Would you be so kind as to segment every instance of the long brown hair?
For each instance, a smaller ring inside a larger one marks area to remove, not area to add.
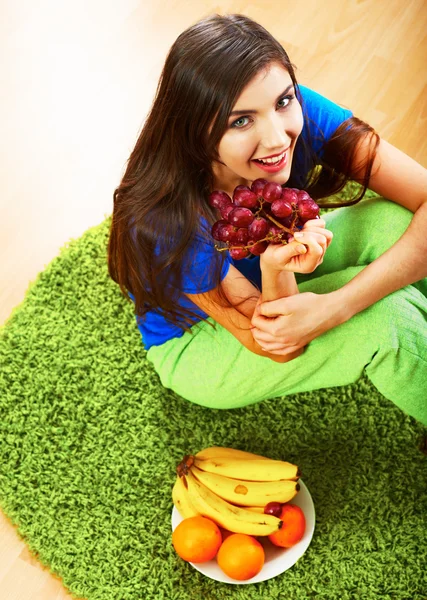
[[[172,45],[165,62],[151,109],[128,161],[124,176],[114,192],[114,204],[108,249],[108,265],[110,275],[128,299],[128,291],[134,295],[135,313],[141,318],[150,310],[155,310],[184,331],[201,318],[178,304],[186,251],[200,228],[200,217],[204,216],[210,227],[218,218],[216,210],[209,206],[208,197],[215,184],[211,161],[218,159],[217,148],[226,129],[230,113],[246,85],[273,62],[282,64],[289,73],[298,95],[300,94],[293,66],[281,44],[263,27],[244,15],[234,14],[223,16],[215,14],[198,22],[184,31]],[[334,136],[324,145],[322,160],[315,154],[311,146],[299,136],[295,155],[300,144],[307,175],[302,183],[292,169],[287,186],[305,188],[315,200],[340,191],[351,177],[355,148],[366,135],[376,135],[370,126],[353,117],[340,126]],[[367,164],[360,167],[362,190],[355,199],[345,202],[324,204],[328,207],[346,206],[358,202],[366,191],[374,157],[374,147]],[[218,281],[218,294],[224,306],[231,306],[219,282],[225,253],[220,251],[214,270],[214,281]]]

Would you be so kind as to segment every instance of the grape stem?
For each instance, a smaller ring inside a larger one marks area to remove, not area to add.
[[[267,215],[269,214],[263,212],[263,216],[264,216],[274,223],[274,224],[288,233],[293,234],[294,232],[294,231],[286,227],[280,223],[270,215]]]
[[[255,243],[251,245],[237,246],[229,246],[221,248],[216,243],[214,246],[216,250],[220,252],[232,249],[240,249],[242,248],[250,250],[250,248],[257,244],[263,242],[263,241],[272,242],[272,238],[267,236],[267,237],[263,238],[259,240],[255,240]],[[278,240],[280,241],[274,243],[281,243],[282,245],[286,245],[289,243],[285,240]]]

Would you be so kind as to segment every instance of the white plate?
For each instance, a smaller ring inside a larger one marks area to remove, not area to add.
[[[300,491],[290,503],[298,506],[303,510],[306,521],[306,528],[303,538],[295,545],[292,548],[286,549],[275,546],[269,542],[268,538],[258,537],[257,539],[263,544],[265,552],[265,562],[261,571],[254,577],[248,580],[242,581],[235,580],[227,576],[219,567],[215,559],[204,563],[189,563],[197,570],[208,577],[217,581],[234,584],[247,584],[261,582],[272,578],[282,573],[294,565],[297,561],[305,552],[310,544],[313,535],[315,524],[315,511],[313,502],[307,487],[300,478]],[[172,512],[172,532],[183,519],[174,505]]]

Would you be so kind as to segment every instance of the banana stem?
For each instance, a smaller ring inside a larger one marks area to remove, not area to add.
[[[178,465],[176,471],[177,469],[177,474],[181,477],[188,474],[189,471],[194,462],[194,456],[190,455],[186,455],[183,459]]]

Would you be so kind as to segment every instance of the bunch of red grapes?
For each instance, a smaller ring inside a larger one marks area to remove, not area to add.
[[[212,226],[212,236],[216,240],[227,244],[226,248],[215,246],[218,251],[229,250],[230,256],[238,261],[251,255],[260,255],[265,251],[270,243],[279,244],[286,244],[295,231],[301,229],[306,221],[319,218],[319,207],[306,191],[290,188],[284,188],[279,184],[260,178],[253,181],[251,188],[243,185],[237,186],[234,190],[232,200],[226,192],[216,190],[211,193],[209,199],[210,205],[218,209],[222,218]]]

